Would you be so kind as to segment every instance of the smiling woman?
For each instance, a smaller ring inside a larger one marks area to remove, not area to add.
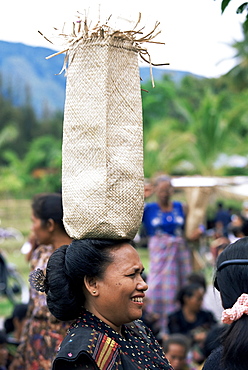
[[[131,370],[151,368],[160,369],[172,369],[150,330],[140,321],[145,293],[148,287],[142,276],[144,269],[137,252],[128,240],[112,240],[82,239],[73,241],[69,246],[65,245],[56,250],[49,259],[45,277],[40,269],[30,276],[30,282],[36,289],[45,291],[47,295],[47,303],[50,310],[56,318],[61,320],[76,319],[63,342],[53,365],[53,370],[75,369],[98,369],[107,370],[114,369]]]
[[[85,277],[84,281],[85,285],[84,291],[87,299],[84,307],[107,323],[121,335],[122,324],[130,322],[141,317],[142,313],[143,299],[145,295],[144,293],[147,289],[147,285],[144,281],[141,275],[143,268],[138,253],[130,244],[124,243],[121,248],[117,247],[111,251],[111,257],[113,262],[106,267],[103,277]]]

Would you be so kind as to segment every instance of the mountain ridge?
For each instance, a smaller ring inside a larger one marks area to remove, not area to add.
[[[66,81],[64,74],[59,74],[63,65],[65,55],[61,54],[48,60],[45,58],[57,51],[49,48],[31,46],[21,43],[9,42],[0,40],[0,71],[1,83],[0,87],[2,95],[6,97],[10,97],[14,105],[21,106],[28,102],[33,108],[37,116],[42,116],[44,112],[49,113],[63,110],[64,106]],[[152,70],[155,81],[161,80],[164,74],[169,74],[175,82],[179,81],[186,75],[192,75],[198,78],[205,78],[185,71],[176,71],[165,68],[157,68],[153,67]],[[140,67],[140,74],[142,83],[147,82],[150,78],[150,66],[144,67]]]

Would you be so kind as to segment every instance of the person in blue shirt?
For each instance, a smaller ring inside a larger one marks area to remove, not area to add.
[[[143,227],[145,228],[148,238],[148,244],[150,263],[148,278],[148,283],[149,289],[147,293],[148,302],[147,307],[148,311],[159,314],[161,332],[162,336],[167,332],[167,316],[177,308],[177,304],[175,301],[175,295],[185,282],[187,277],[192,270],[191,259],[191,253],[184,238],[185,210],[181,202],[171,200],[173,189],[170,177],[163,175],[157,178],[154,185],[154,191],[157,198],[156,202],[145,204],[143,219]]]

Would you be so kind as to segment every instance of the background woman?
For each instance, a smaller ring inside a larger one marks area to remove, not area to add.
[[[215,286],[220,292],[222,303],[224,310],[222,317],[222,322],[229,325],[222,338],[222,345],[217,348],[208,358],[203,368],[205,370],[213,369],[218,370],[242,370],[247,369],[248,345],[248,339],[247,335],[248,327],[248,237],[244,237],[226,247],[217,259],[216,270]]]
[[[201,284],[194,283],[183,286],[178,293],[177,299],[180,304],[181,308],[168,316],[168,328],[170,334],[179,333],[186,335],[191,340],[191,350],[194,362],[202,363],[204,359],[204,356],[202,351],[205,339],[209,331],[217,322],[212,312],[207,310],[202,309],[202,306],[204,294],[204,289]]]
[[[148,238],[148,246],[150,257],[150,265],[148,278],[147,282],[149,287],[147,294],[149,300],[148,311],[159,314],[160,318],[160,325],[162,333],[165,333],[167,328],[167,315],[174,311],[177,307],[175,300],[175,295],[185,282],[188,274],[192,271],[191,260],[191,254],[184,237],[185,212],[182,203],[171,200],[173,189],[169,176],[161,175],[155,181],[155,192],[158,202],[146,203],[144,211],[143,222]],[[197,231],[192,238],[197,238],[202,233]]]
[[[56,353],[58,346],[64,337],[69,325],[68,323],[58,321],[48,310],[46,302],[46,296],[44,292],[39,292],[31,288],[30,293],[30,299],[27,317],[27,322],[22,337],[21,343],[18,349],[17,354],[10,368],[12,370],[16,369],[35,370],[50,370],[52,361]],[[71,242],[71,238],[67,235],[62,222],[63,217],[62,200],[61,194],[57,193],[39,194],[34,197],[32,205],[32,231],[39,245],[33,252],[30,260],[31,270],[38,268],[45,269],[47,264],[48,259],[54,251],[62,245]]]
[[[63,342],[53,365],[53,370],[76,369],[104,369],[133,370],[149,368],[160,369],[172,369],[164,356],[162,349],[155,340],[152,333],[139,319],[142,314],[143,300],[148,286],[142,277],[143,267],[137,252],[127,241],[101,240],[83,239],[85,240],[73,240],[69,246],[65,245],[54,252],[48,262],[45,281],[43,273],[39,270],[32,274],[30,282],[39,289],[43,285],[47,295],[47,304],[54,316],[62,320],[76,319]]]

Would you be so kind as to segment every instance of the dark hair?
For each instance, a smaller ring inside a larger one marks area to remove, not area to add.
[[[217,324],[211,328],[208,333],[204,342],[204,344],[202,350],[203,353],[206,359],[209,355],[210,355],[213,350],[219,347],[222,343],[222,338],[227,328],[226,325],[221,324]]]
[[[218,288],[220,291],[222,302],[224,309],[231,308],[243,292],[248,294],[248,264],[229,264],[222,268],[218,272],[218,268],[222,262],[237,259],[248,259],[248,237],[244,237],[239,239],[235,242],[227,246],[220,254],[217,260],[217,265],[216,263],[217,270],[215,276]],[[233,322],[228,328],[223,338],[223,347],[224,345],[222,360],[227,369],[235,370],[236,369],[242,370],[243,369],[247,369],[248,343],[247,331],[248,329],[248,316],[244,314],[239,320]]]
[[[75,319],[81,314],[85,298],[83,293],[84,277],[102,277],[106,268],[113,260],[111,250],[119,247],[125,243],[131,244],[129,240],[89,239],[84,239],[80,240],[73,240],[69,246],[65,245],[57,249],[49,258],[46,270],[46,283],[47,305],[52,314],[58,319],[64,321]]]
[[[180,303],[181,306],[184,306],[185,302],[185,297],[192,297],[196,291],[203,288],[202,284],[198,283],[189,283],[191,284],[184,285],[178,292],[176,296],[176,300]]]
[[[189,283],[193,283],[200,284],[203,288],[205,293],[207,288],[206,279],[204,275],[198,272],[191,272],[187,277],[188,284]]]
[[[156,186],[163,182],[167,182],[172,186],[171,182],[171,178],[167,175],[161,175],[157,176],[154,180],[154,185]]]
[[[169,335],[168,339],[164,340],[163,343],[163,349],[165,353],[166,354],[169,350],[169,346],[172,344],[177,344],[184,347],[185,349],[185,358],[190,348],[190,339],[186,336],[182,334],[176,333],[177,334],[173,334]]]
[[[41,193],[43,194],[38,194],[34,196],[32,204],[32,209],[35,216],[36,217],[42,220],[43,224],[46,224],[49,219],[53,219],[59,226],[63,231],[65,231],[63,221],[62,195],[59,193]]]
[[[0,330],[0,344],[6,344],[7,342],[7,338],[6,334],[4,330]]]
[[[5,319],[4,324],[4,326],[6,334],[13,332],[15,329],[13,321],[15,317],[16,318],[20,321],[22,321],[26,316],[27,311],[28,307],[28,304],[22,303],[20,303],[15,306],[13,311],[11,317]]]
[[[242,226],[241,225],[241,230],[244,236],[248,236],[248,221],[246,220],[244,220]]]

